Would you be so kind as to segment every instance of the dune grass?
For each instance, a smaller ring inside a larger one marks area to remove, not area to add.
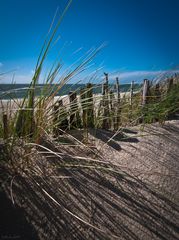
[[[50,50],[51,45],[54,44],[55,39],[57,31],[64,16],[72,1],[70,0],[60,18],[54,26],[54,21],[53,21],[48,34],[45,40],[43,45],[39,56],[37,62],[34,75],[30,84],[22,101],[19,102],[16,98],[12,97],[11,102],[16,103],[18,111],[17,111],[11,116],[6,112],[11,112],[11,106],[7,106],[7,110],[3,108],[3,103],[1,100],[1,107],[3,112],[3,116],[8,118],[1,122],[0,131],[1,137],[3,137],[9,141],[13,141],[16,137],[20,138],[22,137],[27,140],[28,139],[33,142],[38,142],[44,131],[50,132],[54,128],[52,120],[53,118],[53,114],[52,110],[55,106],[54,97],[63,86],[69,81],[80,73],[85,70],[88,65],[91,61],[101,49],[103,46],[89,51],[74,64],[68,68],[65,75],[60,72],[62,66],[61,62],[56,61],[52,66],[48,73],[44,82],[43,88],[41,91],[41,95],[36,97],[35,92],[43,67],[45,61],[47,57]],[[11,99],[11,92],[3,94],[8,95]],[[73,106],[74,110],[72,111],[76,111],[76,106]],[[9,133],[3,136],[5,131]]]
[[[60,206],[59,202],[46,190],[40,186],[38,178],[42,172],[36,167],[32,168],[33,151],[36,151],[36,158],[45,154],[56,158],[56,164],[52,166],[54,170],[65,169],[65,173],[70,173],[66,170],[83,169],[88,169],[98,175],[104,174],[103,178],[104,182],[106,174],[112,178],[124,181],[129,181],[131,185],[134,177],[110,162],[89,145],[88,136],[88,132],[89,128],[95,129],[99,128],[103,128],[108,125],[107,130],[111,130],[112,134],[100,149],[104,148],[105,144],[109,144],[117,135],[122,135],[124,128],[142,123],[152,123],[157,121],[162,123],[179,110],[179,86],[178,82],[168,90],[166,80],[164,80],[160,98],[156,98],[155,87],[155,83],[150,89],[150,94],[148,97],[148,103],[143,107],[141,103],[141,92],[135,93],[132,100],[132,105],[128,94],[121,97],[120,101],[110,89],[106,96],[100,95],[94,97],[92,93],[93,86],[90,82],[80,93],[80,102],[74,99],[64,107],[60,108],[58,99],[55,103],[54,98],[59,90],[70,80],[84,70],[103,47],[103,46],[90,51],[84,56],[74,65],[69,68],[66,75],[61,75],[61,62],[55,62],[44,80],[44,85],[40,96],[35,96],[35,91],[46,59],[51,46],[54,42],[56,34],[64,15],[71,3],[70,0],[61,17],[56,24],[51,26],[51,33],[45,40],[36,65],[35,72],[26,95],[20,103],[15,97],[10,100],[16,103],[18,110],[11,114],[11,105],[7,106],[7,109],[3,109],[2,117],[0,128],[0,137],[4,139],[3,161],[11,160],[9,166],[16,171],[12,171],[11,188],[12,188],[14,177],[19,174],[27,176],[40,188],[47,198],[58,206]],[[75,155],[67,151],[65,153],[61,152],[56,148],[56,144],[63,144],[59,141],[58,134],[59,132],[65,136],[69,141],[66,145],[70,147],[71,144],[83,149],[84,156]],[[84,128],[85,132],[85,141],[79,140],[77,136],[73,136],[70,131],[63,130],[61,127],[66,120],[72,122],[68,130]],[[64,207],[65,211],[83,224],[107,235],[108,233],[101,228],[75,214]],[[120,238],[114,234],[110,234],[111,239]],[[48,180],[45,178],[44,182],[48,185]],[[48,177],[52,177],[50,174],[52,169],[50,169]],[[54,131],[58,133],[54,138]],[[94,100],[99,103],[96,106]],[[11,197],[13,200],[13,195],[11,190]],[[65,177],[59,175],[55,177]],[[136,183],[140,183],[137,178]]]

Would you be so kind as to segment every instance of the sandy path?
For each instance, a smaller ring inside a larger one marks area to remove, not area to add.
[[[157,124],[152,126],[148,125],[142,132],[138,127],[126,130],[126,137],[116,136],[114,140],[107,143],[113,133],[109,131],[89,131],[89,149],[69,139],[67,142],[74,146],[68,146],[64,145],[66,138],[61,139],[63,143],[55,145],[47,141],[42,144],[52,150],[60,153],[59,157],[53,154],[47,153],[36,153],[35,149],[30,159],[30,164],[25,169],[23,176],[19,171],[19,177],[17,176],[13,183],[13,194],[15,205],[21,206],[32,225],[35,229],[39,239],[123,239],[150,240],[165,239],[175,240],[179,239],[179,174],[179,121],[169,121],[162,127]],[[82,132],[73,132],[74,136],[82,139],[84,135]],[[7,181],[3,186],[7,194],[9,193],[9,186]],[[103,163],[94,164],[89,158],[95,159],[99,161],[103,161]],[[5,169],[7,176],[12,174]],[[90,167],[84,169],[84,165]]]

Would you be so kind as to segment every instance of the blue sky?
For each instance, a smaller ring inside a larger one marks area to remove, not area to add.
[[[152,77],[162,71],[175,68],[179,62],[179,33],[178,29],[179,19],[178,8],[179,10],[179,0],[73,0],[73,1],[60,27],[57,35],[60,36],[58,43],[53,47],[47,59],[46,66],[52,64],[58,52],[64,45],[66,46],[62,52],[61,57],[68,67],[73,61],[81,56],[92,47],[96,47],[105,42],[108,44],[94,60],[94,64],[91,68],[92,71],[99,66],[103,66],[103,71],[109,72],[111,79],[119,75],[122,82],[133,80],[137,81],[147,76]],[[15,70],[15,81],[23,83],[29,81],[33,73],[37,58],[55,12],[58,6],[58,15],[62,12],[68,0],[0,0],[0,27],[1,31],[0,44],[0,72],[5,72],[11,70]],[[12,73],[5,75],[1,82],[5,83],[11,81]]]

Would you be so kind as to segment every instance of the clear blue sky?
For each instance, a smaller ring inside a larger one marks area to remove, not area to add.
[[[104,67],[104,70],[112,73],[117,72],[122,72],[121,78],[129,76],[136,78],[137,74],[141,74],[151,72],[151,74],[160,70],[165,70],[177,65],[179,62],[179,33],[178,29],[179,21],[179,0],[74,0],[61,25],[58,33],[61,37],[58,43],[52,50],[48,58],[48,64],[52,63],[56,55],[55,53],[67,42],[68,43],[62,55],[66,64],[71,64],[73,60],[72,54],[76,49],[83,48],[77,54],[77,58],[93,46],[97,46],[104,42],[108,43],[99,56],[94,61],[98,67],[101,63]],[[27,80],[32,73],[42,44],[45,36],[48,30],[56,9],[59,7],[59,15],[65,7],[67,0],[0,0],[0,72],[17,69],[16,76],[16,81],[22,82]],[[7,77],[5,81],[9,81]]]

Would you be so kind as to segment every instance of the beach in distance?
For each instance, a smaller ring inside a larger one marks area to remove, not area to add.
[[[0,84],[0,100],[4,99],[23,98],[26,94],[29,87],[29,84]],[[85,88],[86,85],[84,84],[66,84],[57,92],[56,96],[61,96],[69,94],[70,91],[74,91],[78,93],[76,94],[79,94],[80,90],[84,88]],[[101,93],[102,85],[103,84],[93,84],[93,93],[95,94],[99,94]],[[42,84],[40,84],[36,86],[35,91],[35,95],[38,96],[42,94],[43,94],[43,89],[44,85]],[[120,91],[122,92],[126,92],[130,90],[130,84],[121,84],[120,87]],[[53,84],[48,88],[49,90],[44,94],[48,94],[50,90],[51,91],[55,91],[57,89],[58,85]],[[139,89],[140,85],[141,84],[134,84],[134,91]],[[110,83],[109,88],[113,90],[115,87],[115,85]]]
[[[23,99],[27,94],[28,88],[29,90],[29,85],[27,84],[0,84],[0,102],[1,100],[0,109],[0,113],[5,112],[3,113],[10,112],[8,111],[14,112],[20,108],[21,108],[21,104]],[[68,95],[70,91],[78,93],[77,94],[77,98],[79,103],[80,102],[79,97],[80,90],[85,88],[86,84],[65,84],[56,94],[52,102],[51,100],[50,106],[52,103],[52,105],[59,100],[62,99],[63,105],[68,107],[69,103],[69,99]],[[96,85],[94,83],[93,88],[93,101],[95,106],[97,107],[102,97],[101,91],[102,91],[102,84]],[[58,86],[56,85],[51,85],[51,87],[44,94],[43,91],[44,84],[40,84],[36,86],[35,91],[35,96],[37,97],[41,95],[48,95],[50,91],[55,91]],[[120,94],[121,98],[125,95],[129,95],[130,89],[130,84],[124,84],[120,86]],[[115,90],[115,85],[110,84],[112,85],[109,85],[109,89],[113,90],[114,94],[115,98],[116,97]],[[135,83],[134,90],[135,91],[139,90],[140,85]]]
[[[11,111],[11,114],[16,112],[17,110],[22,109],[22,105],[23,99],[22,97],[20,98],[16,98],[14,102],[13,98],[8,98],[0,99],[0,114],[5,113],[9,114]],[[67,107],[68,108],[70,106],[69,95],[67,94],[63,95],[59,95],[55,96],[51,102],[49,104],[49,111],[52,111],[54,104],[55,104],[59,101],[62,100],[63,106]],[[94,93],[93,96],[93,103],[95,107],[95,109],[97,109],[103,96],[102,95],[101,93]],[[125,91],[127,92],[121,92],[120,94],[120,98],[122,98],[125,96],[127,99],[130,95],[130,91]],[[78,93],[77,97],[77,101],[80,107],[80,96]],[[115,99],[117,98],[116,94],[114,94]],[[38,98],[38,97],[39,96],[35,97]]]

